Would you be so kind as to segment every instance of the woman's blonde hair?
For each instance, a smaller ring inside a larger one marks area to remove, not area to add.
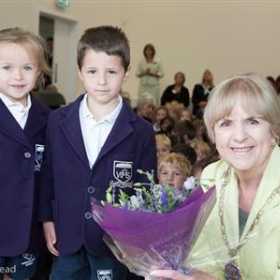
[[[280,128],[280,100],[271,84],[265,79],[254,73],[246,74],[232,77],[222,82],[213,89],[211,93],[206,107],[204,113],[204,120],[207,130],[210,139],[215,143],[214,126],[217,121],[226,116],[229,116],[236,103],[237,99],[242,98],[242,103],[247,112],[260,115],[264,120],[270,123],[271,134],[275,137],[276,141],[279,142]]]
[[[158,164],[158,174],[159,174],[164,165],[168,163],[176,165],[181,172],[187,177],[190,175],[191,168],[191,164],[187,158],[183,155],[179,153],[170,153],[161,157]]]

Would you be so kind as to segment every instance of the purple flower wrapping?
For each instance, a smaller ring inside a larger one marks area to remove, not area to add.
[[[169,213],[160,213],[137,211],[119,208],[107,203],[103,206],[98,201],[92,202],[92,208],[93,218],[110,237],[106,236],[104,240],[118,259],[126,265],[133,272],[144,277],[152,267],[163,268],[180,269],[184,261],[187,257],[210,213],[216,201],[216,196],[215,187],[211,187],[205,194],[200,186],[183,202],[173,211]]]

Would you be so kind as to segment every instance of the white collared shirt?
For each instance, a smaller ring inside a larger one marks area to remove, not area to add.
[[[29,111],[31,107],[31,101],[30,94],[28,94],[27,99],[27,105],[25,108],[21,103],[17,102],[13,102],[5,95],[0,92],[0,98],[13,116],[16,120],[22,129],[24,129],[25,126],[27,121]]]
[[[117,107],[108,115],[103,118],[97,122],[92,114],[89,110],[87,104],[87,94],[86,94],[81,102],[79,112],[82,134],[87,155],[89,162],[90,167],[92,167],[96,160],[117,118],[121,110],[123,103],[122,99],[119,95],[118,102],[119,100]]]

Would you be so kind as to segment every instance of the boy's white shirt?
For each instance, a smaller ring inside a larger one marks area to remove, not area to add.
[[[88,108],[87,103],[87,99],[88,97],[86,93],[80,105],[79,114],[81,127],[83,139],[90,167],[92,167],[96,160],[100,151],[102,148],[116,120],[121,110],[123,104],[123,100],[119,95],[118,100],[118,104],[116,108],[109,114],[97,122],[92,114]]]
[[[31,101],[30,94],[28,94],[27,99],[27,105],[25,108],[21,103],[17,102],[13,102],[6,96],[0,92],[0,98],[13,116],[16,120],[22,129],[24,129],[25,126],[27,121],[29,111],[31,107]]]

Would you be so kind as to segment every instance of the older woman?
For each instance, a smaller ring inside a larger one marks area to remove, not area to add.
[[[251,280],[280,279],[280,169],[279,165],[280,155],[280,149],[277,145],[280,133],[280,106],[279,99],[268,81],[254,74],[248,74],[227,79],[216,87],[212,92],[204,113],[204,118],[209,136],[215,144],[221,158],[218,162],[209,165],[203,172],[202,177],[203,181],[213,180],[217,191],[217,202],[189,258],[186,262],[186,267],[197,268],[187,275],[171,270],[160,270],[152,271],[151,275],[177,280],[204,279],[234,279]]]

